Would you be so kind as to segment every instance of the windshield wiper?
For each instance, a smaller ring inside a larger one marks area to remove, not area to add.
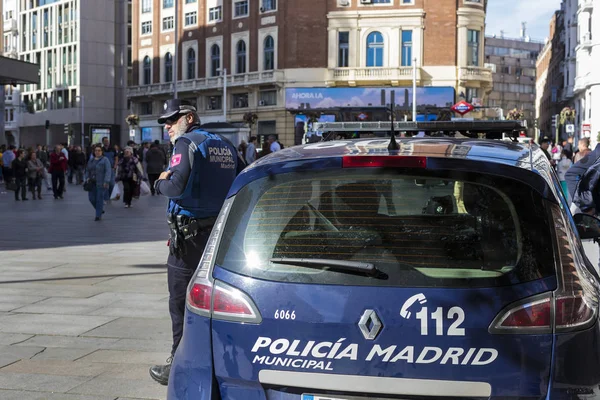
[[[272,258],[268,261],[275,263],[299,266],[311,268],[328,267],[333,270],[345,272],[356,272],[371,275],[377,275],[379,272],[373,263],[369,263],[353,261],[323,259],[303,258]]]

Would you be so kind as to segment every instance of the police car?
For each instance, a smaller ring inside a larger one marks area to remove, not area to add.
[[[540,148],[502,141],[442,138],[398,139],[400,150],[388,151],[389,139],[322,142],[289,148],[259,160],[238,176],[221,211],[188,292],[184,335],[172,365],[167,398],[172,399],[316,400],[450,398],[576,398],[600,393],[600,327],[598,320],[599,277],[582,250],[581,240],[600,237],[599,221],[590,216],[571,216],[556,177]]]

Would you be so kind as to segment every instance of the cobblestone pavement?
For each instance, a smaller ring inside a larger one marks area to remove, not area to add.
[[[163,363],[169,354],[171,338],[165,263],[167,254],[166,239],[168,233],[164,219],[166,200],[161,197],[144,197],[135,201],[132,209],[125,209],[121,201],[107,205],[105,217],[99,222],[94,222],[94,212],[81,186],[69,185],[64,200],[54,200],[50,191],[39,201],[15,202],[13,193],[0,189],[0,318],[0,400],[73,400],[162,399],[166,398],[166,388],[155,383],[148,375],[148,368],[155,363]]]

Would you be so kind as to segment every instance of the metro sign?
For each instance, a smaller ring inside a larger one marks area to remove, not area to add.
[[[474,110],[474,107],[469,103],[465,101],[461,101],[453,106],[452,106],[451,110],[461,115],[461,116],[466,114]]]

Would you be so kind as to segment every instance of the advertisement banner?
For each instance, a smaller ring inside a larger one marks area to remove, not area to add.
[[[412,109],[412,87],[380,88],[376,87],[364,88],[343,88],[286,88],[286,110],[305,110],[316,109],[323,110],[350,107],[381,107],[382,88],[385,92],[386,103],[390,98],[390,92],[394,89],[396,107],[400,109]],[[449,108],[455,103],[455,89],[451,87],[418,87],[416,95],[418,108],[424,107]]]

